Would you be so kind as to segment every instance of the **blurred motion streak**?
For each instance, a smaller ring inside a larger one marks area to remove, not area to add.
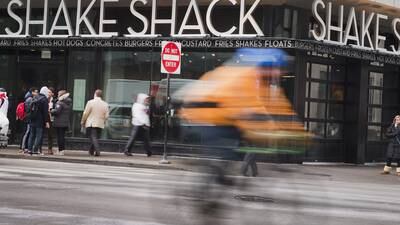
[[[313,136],[305,130],[303,123],[298,118],[283,90],[280,85],[280,79],[283,74],[283,69],[287,64],[287,54],[281,49],[239,49],[234,57],[222,66],[206,74],[198,81],[188,84],[176,93],[175,97],[183,101],[183,107],[180,112],[181,119],[190,124],[201,126],[224,127],[233,127],[240,132],[241,139],[248,143],[247,147],[241,147],[240,151],[270,154],[279,153],[298,154],[304,152]]]

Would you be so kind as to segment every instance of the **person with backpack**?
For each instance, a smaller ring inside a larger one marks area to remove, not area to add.
[[[51,111],[51,113],[54,118],[53,126],[56,130],[57,136],[57,140],[59,152],[59,155],[64,155],[65,145],[65,134],[70,125],[70,118],[72,110],[72,100],[69,96],[71,95],[65,90],[60,90],[58,93],[58,100],[55,105],[55,106]]]
[[[30,106],[29,111],[27,115],[29,120],[29,124],[31,128],[29,140],[29,154],[33,155],[34,154],[39,154],[40,145],[42,141],[44,129],[49,127],[49,114],[48,109],[49,105],[48,98],[48,87],[42,87],[39,93],[33,91],[33,100]]]
[[[38,94],[39,90],[38,89],[33,87],[33,88],[28,89],[30,90],[25,94],[24,101],[18,104],[16,112],[17,120],[24,122],[24,131],[21,143],[21,149],[24,153],[28,153],[29,136],[31,128],[29,124],[29,120],[27,116],[28,111],[33,100],[33,95],[32,93]]]

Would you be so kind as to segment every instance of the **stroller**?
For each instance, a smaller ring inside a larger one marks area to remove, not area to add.
[[[2,88],[0,88],[0,148],[6,148],[8,145],[8,139],[9,125],[9,121],[7,117],[9,103],[6,91]]]

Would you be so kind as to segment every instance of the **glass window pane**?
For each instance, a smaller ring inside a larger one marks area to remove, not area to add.
[[[328,123],[327,126],[327,138],[334,139],[342,139],[343,137],[343,126],[342,124],[334,123]]]
[[[374,108],[370,107],[369,109],[368,107],[368,122],[375,123],[381,123],[382,117],[382,109],[380,108]]]
[[[344,101],[345,91],[345,87],[343,85],[337,84],[330,84],[329,94],[329,98],[330,100],[339,101]]]
[[[291,10],[287,8],[285,8],[284,11],[284,17],[283,26],[285,29],[289,29],[290,28],[290,24]]]
[[[129,136],[131,128],[131,110],[132,105],[135,101],[136,97],[139,93],[143,93],[148,94],[150,89],[150,85],[152,53],[147,50],[139,51],[114,51],[110,50],[104,52],[103,58],[105,99],[109,103],[110,109],[110,115],[105,132],[105,138],[114,139],[127,139]]]
[[[370,71],[370,75],[369,84],[370,86],[383,87],[383,73],[371,72]]]
[[[309,102],[306,102],[305,105],[305,112],[304,116],[305,118],[309,118],[308,109]]]
[[[297,32],[298,26],[297,28],[298,22],[298,12],[297,10],[293,10],[292,19],[292,38],[297,38]]]
[[[326,84],[314,82],[311,82],[310,87],[311,85],[310,92],[310,98],[321,99],[326,99]]]
[[[71,87],[74,108],[72,120],[72,129],[71,127],[73,137],[86,137],[80,131],[81,127],[80,122],[86,101],[90,99],[90,96],[93,96],[93,92],[96,87],[95,86],[94,78],[97,77],[95,73],[97,65],[96,62],[96,51],[84,51],[74,50],[69,53],[69,76],[68,86]],[[79,81],[83,87],[75,87],[75,81],[78,85]],[[74,89],[77,88],[77,90]]]
[[[311,78],[326,80],[328,75],[328,65],[318,64],[312,64],[311,69]]]
[[[381,127],[379,126],[368,126],[368,140],[381,140]]]
[[[381,98],[383,99],[382,100],[384,105],[398,105],[400,103],[399,98],[399,91],[397,90],[385,90],[383,94],[385,96]]]
[[[309,98],[310,97],[309,92],[309,88],[310,82],[307,82],[306,87],[306,96],[305,94],[306,98]]]
[[[309,122],[308,131],[309,131],[315,135],[321,138],[323,138],[325,135],[325,127],[324,123],[313,122]]]
[[[381,105],[382,103],[383,92],[382,90],[378,90],[370,89],[369,92],[369,104]]]
[[[309,113],[309,118],[324,119],[325,119],[325,112],[326,104],[324,103],[310,102]]]
[[[345,67],[340,65],[332,65],[331,78],[329,78],[333,81],[345,81],[345,75],[346,75],[345,71]]]
[[[344,106],[340,104],[329,104],[328,107],[328,119],[333,120],[342,120],[343,118],[344,110]]]

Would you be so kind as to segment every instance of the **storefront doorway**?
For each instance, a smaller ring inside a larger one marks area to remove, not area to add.
[[[20,51],[18,58],[17,74],[18,86],[20,90],[26,92],[29,88],[34,87],[39,88],[43,86],[52,87],[57,90],[61,88],[65,88],[67,82],[66,75],[66,64],[64,51],[42,51],[31,50],[27,51]]]
[[[15,97],[10,98],[10,107],[15,108],[18,103],[24,101],[24,97],[26,93],[30,88],[34,87],[39,89],[44,86],[52,87],[58,90],[66,87],[67,82],[66,55],[64,51],[56,50],[58,51],[49,51],[35,50],[19,50],[17,54],[16,79],[16,87],[13,88]],[[21,121],[10,120],[10,126],[12,130],[11,141],[12,143],[19,144],[24,130],[24,125]]]

